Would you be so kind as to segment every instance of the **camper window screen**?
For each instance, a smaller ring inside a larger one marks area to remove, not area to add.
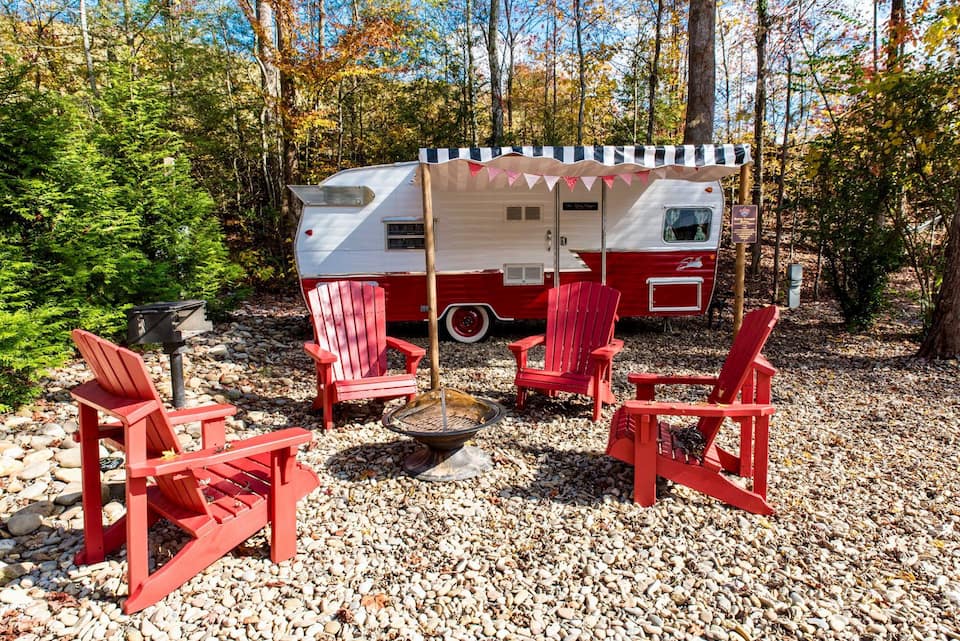
[[[706,242],[710,235],[710,228],[712,217],[712,212],[711,208],[695,207],[686,207],[682,208],[669,208],[665,211],[663,238],[664,242]]]
[[[386,246],[387,250],[391,250],[424,249],[425,245],[424,238],[424,226],[422,222],[386,222]]]

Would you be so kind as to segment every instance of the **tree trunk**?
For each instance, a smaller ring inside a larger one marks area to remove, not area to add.
[[[905,0],[892,0],[888,34],[887,59],[886,63],[887,69],[893,70],[900,67],[900,60],[902,56],[907,35],[907,28],[905,6]]]
[[[282,159],[281,182],[279,186],[281,206],[281,217],[285,224],[285,239],[293,238],[297,223],[297,213],[294,209],[290,190],[285,185],[300,184],[299,167],[299,157],[296,143],[295,128],[299,113],[296,82],[291,72],[285,67],[280,67],[278,75],[278,88],[280,96],[280,138]],[[292,7],[288,6],[282,9],[277,19],[277,49],[281,60],[294,60],[294,29]]]
[[[654,44],[654,49],[650,67],[648,105],[648,117],[646,139],[646,144],[653,145],[655,127],[656,101],[658,88],[659,76],[660,57],[662,45],[662,22],[664,7],[664,0],[657,0],[656,9]]]
[[[578,84],[578,116],[577,121],[576,144],[583,145],[583,134],[585,119],[586,82],[585,75],[585,57],[583,45],[582,32],[583,26],[582,5],[581,0],[574,0],[574,14],[575,38],[577,54]]]
[[[262,90],[264,97],[264,103],[260,113],[261,136],[261,166],[268,202],[274,207],[280,204],[276,188],[276,183],[271,161],[272,140],[276,127],[276,113],[279,95],[279,76],[274,54],[274,45],[276,37],[276,26],[273,6],[267,0],[260,0],[256,6],[257,11],[256,18],[258,23],[257,48],[257,55],[260,65]]]
[[[952,218],[947,242],[943,278],[937,297],[930,326],[917,355],[930,359],[943,359],[960,357],[960,194],[958,194]]]
[[[472,33],[472,10],[473,6],[471,0],[466,0],[465,7],[466,39],[467,69],[467,93],[468,133],[471,146],[477,146],[477,118],[476,116],[474,82],[475,76],[475,65],[472,47],[473,42]]]
[[[757,48],[757,60],[756,87],[754,117],[754,173],[752,203],[758,207],[757,224],[757,242],[753,244],[750,272],[755,275],[759,273],[762,245],[761,241],[763,226],[763,191],[764,165],[763,161],[765,113],[766,109],[766,80],[767,72],[765,56],[770,18],[768,13],[766,0],[757,0],[757,13],[758,21],[756,38]]]
[[[500,146],[503,138],[503,99],[498,44],[498,32],[500,0],[490,0],[490,8],[487,35],[487,43],[488,63],[490,71],[491,97],[491,125],[490,146]]]
[[[683,139],[684,144],[706,144],[712,141],[713,135],[715,92],[715,40],[716,4],[715,0],[690,0],[688,22],[689,43],[688,62],[688,91],[686,116]]]
[[[88,78],[88,82],[90,86],[93,96],[99,98],[99,93],[96,81],[91,50],[91,46],[87,21],[86,0],[80,0],[79,7],[79,14],[83,48]]]
[[[789,145],[791,118],[792,60],[788,55],[787,62],[785,116],[779,173],[777,181],[776,230],[773,267],[772,303],[776,303],[778,299],[780,272],[780,259],[783,230],[783,206],[785,183],[785,176]]]

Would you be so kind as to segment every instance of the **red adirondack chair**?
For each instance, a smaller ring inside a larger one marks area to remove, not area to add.
[[[80,329],[72,331],[73,340],[96,378],[71,390],[80,410],[78,439],[81,448],[82,500],[84,519],[84,547],[76,554],[76,564],[101,563],[106,554],[126,543],[129,596],[123,603],[123,611],[130,614],[155,603],[270,523],[271,527],[271,560],[280,563],[296,553],[296,502],[320,484],[314,472],[296,462],[297,447],[312,440],[310,432],[301,428],[290,428],[237,441],[225,441],[225,417],[236,413],[232,405],[216,405],[166,412],[140,356]],[[126,515],[105,529],[102,520],[99,454],[99,439],[109,439],[121,445],[125,452],[126,478]],[[148,529],[163,517],[193,537],[159,568],[150,573]],[[201,422],[202,450],[183,452],[173,426],[193,422]],[[100,424],[100,412],[117,421]]]
[[[543,389],[552,395],[560,391],[586,395],[594,398],[593,421],[599,420],[602,403],[613,403],[617,400],[611,389],[612,359],[623,347],[623,341],[613,338],[614,326],[620,295],[618,290],[593,282],[575,282],[549,290],[548,297],[546,334],[527,337],[508,345],[516,360],[517,409],[523,409],[527,389]],[[544,369],[527,367],[528,350],[541,344],[545,347]]]
[[[383,288],[369,284],[351,281],[324,282],[308,292],[308,304],[311,314],[315,340],[304,344],[304,349],[315,360],[317,377],[317,395],[313,403],[313,409],[322,409],[324,427],[329,430],[333,425],[333,405],[344,400],[367,398],[392,398],[404,396],[411,401],[417,393],[416,370],[425,353],[425,349],[386,335],[385,296]],[[387,348],[397,349],[406,357],[405,374],[387,375]]]
[[[607,454],[634,466],[634,500],[644,506],[652,506],[656,499],[656,477],[660,476],[714,497],[729,504],[757,514],[772,514],[774,510],[766,500],[769,436],[769,417],[776,411],[771,402],[771,378],[777,371],[760,353],[780,314],[774,305],[747,314],[718,376],[663,376],[655,374],[630,374],[627,380],[637,385],[636,400],[627,402],[615,413],[610,426]],[[654,402],[655,386],[668,384],[713,385],[705,403]],[[716,437],[727,418],[740,425],[739,456],[717,446]],[[697,417],[699,421],[688,429],[676,429],[666,422],[657,420],[659,416]],[[745,479],[752,479],[752,490],[727,477],[725,473],[734,473]]]

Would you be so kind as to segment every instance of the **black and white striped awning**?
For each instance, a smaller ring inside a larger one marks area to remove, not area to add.
[[[443,165],[457,161],[456,165],[480,164],[510,171],[563,176],[601,176],[632,172],[649,171],[653,177],[700,180],[714,180],[737,172],[741,166],[752,162],[749,145],[735,144],[717,145],[609,146],[529,146],[450,148],[422,148],[419,153],[419,162],[433,165]]]
[[[652,169],[668,166],[697,167],[717,166],[738,167],[751,162],[750,145],[727,144],[723,145],[605,146],[528,146],[449,148],[420,148],[419,159],[420,163],[439,164],[455,160],[462,160],[485,163],[503,156],[521,156],[525,158],[549,160],[568,165],[584,162],[592,162],[608,167],[623,165]]]

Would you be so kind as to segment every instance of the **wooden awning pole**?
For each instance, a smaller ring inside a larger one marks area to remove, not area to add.
[[[436,284],[434,218],[432,208],[431,181],[429,164],[421,162],[421,177],[423,201],[423,212],[426,276],[426,288],[428,312],[429,355],[430,363],[430,378],[431,390],[439,390],[440,386],[439,343],[437,309],[437,289]]]
[[[745,256],[745,243],[737,242],[736,247],[736,260],[735,267],[733,336],[736,337],[742,323],[744,304]],[[746,204],[750,193],[751,173],[751,165],[741,165],[738,198],[738,204]]]

